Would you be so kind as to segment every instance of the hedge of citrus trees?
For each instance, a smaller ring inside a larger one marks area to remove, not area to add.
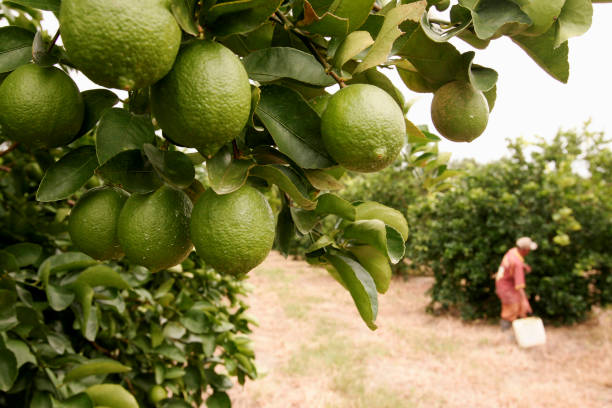
[[[499,316],[500,304],[496,296],[493,276],[506,250],[521,236],[531,236],[540,246],[525,259],[534,269],[527,277],[527,291],[535,314],[552,321],[565,324],[584,320],[595,305],[604,306],[612,302],[612,258],[609,248],[612,237],[612,207],[609,199],[611,191],[612,157],[609,140],[600,133],[592,132],[586,128],[579,131],[561,131],[551,143],[521,141],[510,145],[512,157],[488,164],[467,166],[464,176],[455,180],[455,187],[444,193],[424,196],[406,208],[412,231],[407,254],[416,267],[424,265],[433,270],[436,282],[431,290],[431,311],[455,309],[466,319]]]

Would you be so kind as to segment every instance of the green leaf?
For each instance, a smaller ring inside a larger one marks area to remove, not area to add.
[[[155,348],[162,344],[164,340],[164,334],[158,323],[154,322],[152,322],[150,326],[150,331],[151,347]],[[162,382],[163,378],[158,382],[156,381],[158,384]],[[157,371],[156,369],[156,378],[157,376]],[[155,368],[157,369],[157,366]]]
[[[36,9],[47,10],[51,11],[55,13],[59,13],[61,0],[11,0],[12,3],[18,4],[23,6],[35,8]]]
[[[20,66],[28,63],[32,58],[32,45],[34,38],[34,33],[22,28],[14,26],[0,27],[0,73],[9,72]]]
[[[483,67],[472,63],[475,56],[475,52],[471,51],[461,55],[463,68],[457,75],[457,79],[467,82],[469,82],[477,89],[484,92],[488,91],[495,86],[498,78],[498,75],[496,71],[490,68]]]
[[[316,225],[320,219],[318,215],[313,211],[307,211],[300,208],[294,207],[290,207],[290,212],[295,226],[300,233],[304,234],[308,234]]]
[[[82,269],[98,263],[97,261],[85,254],[80,252],[65,252],[60,254],[54,255],[48,258],[39,266],[38,273],[39,278],[45,286],[48,282],[49,278],[52,273]]]
[[[472,14],[474,30],[478,38],[485,40],[490,38],[499,33],[503,34],[507,33],[511,34],[515,31],[519,32],[525,29],[532,24],[532,20],[521,9],[516,3],[510,0],[481,0],[477,2],[464,0],[460,0],[459,4],[471,10]]]
[[[376,219],[382,221],[388,226],[392,227],[400,233],[404,241],[408,240],[409,227],[406,219],[402,213],[395,209],[373,201],[366,201],[356,205],[356,220],[367,220]]]
[[[397,53],[406,58],[416,69],[421,76],[435,89],[444,84],[453,80],[456,76],[457,72],[461,66],[462,59],[460,54],[454,46],[449,43],[438,43],[433,41],[427,37],[421,28],[414,31],[403,48]]]
[[[131,368],[111,359],[105,358],[101,358],[99,359],[92,359],[77,366],[68,371],[64,379],[64,382],[76,381],[92,375],[103,375],[117,373],[122,373],[131,371]]]
[[[45,289],[48,301],[51,308],[56,311],[60,311],[64,310],[70,306],[75,298],[75,294],[69,289],[65,287],[49,283],[46,285]]]
[[[151,163],[143,157],[143,153],[138,150],[132,150],[123,152],[114,157],[99,168],[99,173],[106,181],[120,186],[124,189],[132,193],[147,193],[155,190],[163,184],[162,180],[159,178]]]
[[[172,339],[179,339],[184,336],[187,330],[184,326],[177,322],[169,321],[164,327],[162,333],[164,337]]]
[[[496,86],[494,86],[494,87],[487,91],[483,93],[487,101],[489,108],[490,113],[492,111],[495,104],[497,91]]]
[[[224,392],[215,391],[212,395],[207,398],[206,403],[206,408],[231,408],[231,402],[229,396]]]
[[[401,109],[404,110],[405,101],[402,92],[398,89],[394,85],[387,75],[379,71],[374,67],[353,76],[347,83],[350,84],[360,83],[365,84],[370,84],[379,87],[388,93],[396,102]]]
[[[304,173],[309,182],[318,190],[329,191],[340,190],[344,188],[344,185],[335,178],[329,174],[324,171],[317,169],[305,169]]]
[[[18,371],[17,360],[13,352],[6,348],[0,348],[0,391],[6,392],[10,390],[14,382],[17,378]]]
[[[568,58],[569,50],[567,42],[562,44],[558,47],[555,47],[556,36],[556,30],[554,25],[544,34],[538,37],[522,36],[515,36],[511,39],[518,45],[543,69],[554,78],[566,84],[569,77],[569,65]]]
[[[557,30],[554,45],[555,49],[565,42],[570,38],[579,36],[587,32],[590,27],[592,22],[593,8],[590,0],[566,0],[559,16],[556,22]]]
[[[387,13],[383,24],[376,38],[375,42],[371,47],[365,58],[359,64],[354,71],[355,74],[376,66],[386,62],[395,41],[403,32],[399,29],[398,25],[407,20],[419,22],[422,15],[425,11],[426,1],[422,0],[413,3],[400,5],[394,8]]]
[[[354,221],[356,216],[356,211],[355,207],[341,197],[331,193],[319,195],[317,201],[317,205],[315,212],[320,215],[324,215],[333,214],[350,221]]]
[[[36,358],[28,346],[24,341],[8,338],[5,342],[5,346],[15,355],[17,363],[17,369],[27,363],[37,364]]]
[[[387,292],[392,276],[392,271],[387,260],[387,256],[372,246],[366,245],[361,245],[350,247],[349,250],[357,259],[361,265],[365,268],[372,277],[375,283],[377,291],[382,294]]]
[[[425,77],[420,74],[414,65],[405,60],[401,60],[396,65],[397,71],[404,84],[411,90],[418,93],[431,93],[435,91],[435,87],[425,79]]]
[[[122,152],[130,150],[140,150],[145,143],[153,143],[155,137],[153,125],[148,117],[144,116],[136,116],[123,109],[113,108],[104,112],[100,120],[96,133],[96,149],[98,160],[100,165],[104,164],[112,158]]]
[[[375,325],[378,309],[376,286],[370,274],[357,262],[352,259],[342,255],[326,254],[325,257],[333,266],[338,273],[348,289],[352,297],[363,320],[372,331],[378,327]]]
[[[309,195],[306,187],[295,171],[288,167],[280,165],[272,165],[256,166],[251,169],[251,176],[253,176],[265,179],[268,183],[278,185],[280,189],[287,193],[299,206],[307,210],[311,210],[315,208],[317,204],[309,198]]]
[[[523,0],[519,1],[514,1],[522,8],[520,9],[529,16],[533,24],[520,34],[526,35],[538,36],[548,31],[558,18],[566,0],[556,0],[538,1]]]
[[[335,68],[340,69],[344,66],[344,64],[375,43],[368,31],[355,31],[351,33],[344,39],[335,53],[332,64]]]
[[[235,159],[232,150],[229,146],[225,146],[211,158],[207,160],[206,167],[211,188],[218,194],[227,194],[237,190],[244,185],[249,175],[249,170],[256,164],[251,160],[245,160]]]
[[[212,31],[217,36],[222,37],[234,34],[240,34],[252,31],[264,24],[268,19],[278,8],[283,0],[232,0],[234,1],[219,2],[210,8],[207,13],[202,13],[201,20],[204,18],[206,27]]]
[[[43,393],[37,390],[36,390],[31,400],[29,408],[54,408],[51,401],[50,394],[46,393]]]
[[[244,64],[250,78],[254,80],[262,83],[274,81],[283,78],[289,78],[301,82],[317,86],[326,87],[336,83],[325,71],[322,65],[315,59],[313,55],[296,49],[291,47],[272,47],[255,51],[245,57]]]
[[[95,408],[92,401],[86,393],[82,392],[66,399],[59,401],[52,397],[52,404],[53,408]]]
[[[105,110],[111,108],[119,102],[118,96],[113,92],[107,89],[93,89],[80,92],[85,106],[83,123],[78,134],[83,135],[93,128],[97,123]]]
[[[94,287],[98,286],[109,287],[120,289],[127,289],[131,286],[123,279],[119,273],[110,267],[105,265],[95,265],[86,269],[79,274],[75,282],[90,285],[88,286]]]
[[[171,345],[163,345],[155,349],[155,352],[162,356],[179,363],[186,363],[187,361],[184,353],[180,349],[175,346]]]
[[[401,235],[398,231],[379,220],[358,220],[348,225],[343,232],[344,239],[354,240],[359,243],[371,245],[386,255],[393,264],[398,263],[404,255],[405,248],[403,239]]]
[[[43,202],[55,201],[64,199],[72,195],[88,181],[93,175],[98,166],[98,162],[96,156],[96,149],[92,146],[82,146],[64,155],[61,159],[50,166],[46,172],[41,182],[36,195],[37,200]]]
[[[6,271],[13,272],[19,270],[19,266],[18,262],[16,258],[13,254],[9,252],[4,250],[0,250],[0,271]]]
[[[183,316],[181,316],[180,321],[183,326],[190,331],[197,334],[201,334],[209,332],[211,328],[211,325],[206,314],[201,311],[192,309]]]
[[[330,1],[304,0],[304,19],[297,24],[306,30],[315,33],[333,36],[343,36],[357,29],[363,25],[367,18],[373,6],[374,0],[342,0]]]
[[[295,235],[295,226],[289,206],[290,205],[284,204],[277,218],[276,232],[275,237],[275,246],[285,257],[288,256],[291,242]]]
[[[334,166],[334,162],[329,156],[323,144],[320,131],[320,118],[305,100],[296,92],[287,88],[278,86],[266,86],[261,88],[261,100],[255,112],[271,135],[280,151],[288,156],[302,168],[324,168]]]
[[[175,18],[182,29],[186,32],[194,36],[198,36],[199,34],[198,26],[196,23],[194,14],[195,8],[197,1],[193,0],[171,0],[170,8]]]
[[[335,243],[333,239],[326,235],[324,235],[320,237],[308,247],[305,251],[306,254],[311,254],[329,246],[331,246]]]
[[[472,18],[463,19],[460,23],[454,25],[449,28],[442,28],[436,23],[430,21],[429,12],[424,12],[420,21],[421,27],[426,35],[433,41],[438,42],[445,42],[455,36],[459,35],[469,27],[472,22]]]
[[[10,253],[14,256],[19,268],[31,265],[38,261],[42,254],[43,248],[39,245],[25,242],[8,246],[3,249]]]
[[[0,289],[0,331],[5,331],[15,327],[18,323],[16,308],[17,297],[16,292],[10,290]]]
[[[143,150],[155,170],[160,177],[168,183],[179,188],[186,188],[191,185],[195,177],[195,171],[194,166],[190,159],[185,153],[178,151],[163,151],[148,143],[143,144]]]

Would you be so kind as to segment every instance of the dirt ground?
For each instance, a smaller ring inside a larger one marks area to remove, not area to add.
[[[261,265],[249,275],[253,291],[249,297],[250,312],[260,323],[252,335],[260,378],[241,387],[237,385],[230,393],[235,408],[274,408],[305,407],[310,408],[491,407],[612,407],[612,310],[596,311],[593,318],[585,324],[562,328],[547,327],[547,346],[523,350],[517,347],[507,332],[502,333],[498,326],[486,324],[466,324],[453,317],[434,317],[423,312],[428,300],[424,292],[433,284],[430,278],[413,278],[407,281],[394,280],[387,294],[379,297],[378,330],[371,332],[361,320],[349,295],[324,270],[313,268],[301,261],[286,260],[275,252]]]

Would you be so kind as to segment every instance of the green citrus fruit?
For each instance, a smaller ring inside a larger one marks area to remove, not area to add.
[[[150,401],[154,404],[159,402],[167,398],[167,391],[163,387],[159,385],[154,385],[149,391],[148,396]]]
[[[275,221],[271,208],[263,195],[253,187],[246,185],[238,190],[224,195],[218,195],[211,189],[207,190],[199,199],[194,206],[191,223],[191,235],[198,255],[207,263],[221,273],[228,273],[239,275],[247,272],[262,262],[271,250],[275,235]]]
[[[116,384],[99,384],[88,387],[85,391],[95,406],[106,406],[114,408],[140,408],[134,396],[121,386]]]
[[[174,66],[168,75],[152,87],[151,96],[151,109],[160,126],[171,141],[184,146],[197,148],[206,155],[213,155],[226,143],[236,138],[247,123],[250,111],[251,92],[247,74],[238,57],[221,44],[210,41],[195,41],[181,50]]]
[[[366,201],[356,206],[356,220],[366,220],[377,219],[394,228],[400,233],[405,242],[408,238],[409,228],[406,220],[402,213],[395,209],[373,201]]]
[[[324,144],[331,157],[346,169],[362,172],[372,172],[379,171],[393,162],[403,146],[406,136],[405,120],[401,109],[390,95],[376,86],[365,84],[355,84],[346,87],[337,92],[330,98],[321,120],[321,131]]]
[[[487,126],[489,111],[488,103],[482,92],[479,91],[470,84],[466,82],[458,81],[453,81],[442,86],[434,93],[434,97],[431,105],[431,114],[433,123],[442,136],[450,140],[457,142],[470,142],[482,134]]]
[[[90,190],[83,195],[71,211],[69,222],[69,233],[75,246],[88,255],[99,260],[116,259],[124,255],[117,238],[117,224],[121,210],[129,195],[120,189],[105,187]]]
[[[103,86],[128,90],[150,86],[169,72],[177,55],[181,40],[181,31],[165,0],[105,0],[63,0],[59,16],[62,40],[71,62],[93,81]]]
[[[128,259],[134,263],[144,266],[153,271],[165,269],[182,262],[190,253],[192,246],[189,236],[189,223],[192,207],[192,203],[184,192],[168,186],[162,186],[157,191],[146,194],[132,194],[125,204],[120,214],[118,224],[118,240]]]
[[[77,86],[71,78],[60,69],[53,67],[47,68],[32,64],[21,66],[11,73],[0,85],[0,132],[5,138],[22,143],[31,147],[55,147],[65,145],[72,141],[80,129],[84,115],[84,105]]]

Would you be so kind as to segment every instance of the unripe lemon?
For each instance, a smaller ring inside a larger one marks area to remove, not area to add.
[[[124,256],[117,238],[117,224],[121,210],[128,197],[127,193],[119,189],[107,187],[103,187],[90,190],[83,195],[71,211],[69,222],[69,233],[75,246],[88,255],[98,260],[117,259]]]
[[[95,406],[106,406],[114,408],[140,408],[134,396],[121,386],[117,384],[99,384],[87,388],[85,391]]]
[[[189,236],[189,222],[192,209],[192,203],[184,192],[168,186],[162,186],[157,191],[146,194],[132,194],[125,204],[119,216],[117,235],[120,244],[127,258],[134,263],[147,267],[153,272],[168,268],[182,262],[191,251],[192,245]]]
[[[171,141],[184,146],[197,148],[206,155],[213,155],[225,144],[239,136],[249,117],[251,98],[250,86],[247,73],[238,57],[221,44],[210,41],[195,41],[180,51],[172,71],[151,88],[151,105],[152,111],[160,126]]]
[[[0,86],[0,133],[6,138],[31,147],[55,147],[65,145],[72,141],[80,129],[84,115],[84,105],[77,86],[71,78],[63,71],[54,67],[44,67],[34,64],[28,64],[19,67],[6,78]]]
[[[211,189],[207,190],[199,199],[194,206],[191,223],[191,235],[198,255],[208,264],[221,273],[228,273],[239,275],[248,272],[263,261],[271,250],[275,235],[275,221],[271,208],[263,195],[253,187],[246,185],[238,190],[224,195],[218,195]]]
[[[171,68],[178,52],[181,40],[181,31],[165,0],[62,0],[59,17],[62,40],[71,62],[93,81],[103,86],[127,90],[149,86],[163,77]]]
[[[406,138],[405,120],[402,111],[393,98],[385,91],[375,86],[367,84],[355,84],[346,87],[332,95],[321,118],[321,131],[324,144],[331,157],[346,169],[362,172],[376,172],[386,167],[394,161],[402,148]]]
[[[442,136],[452,141],[459,142],[470,142],[482,134],[487,126],[489,113],[489,107],[486,99],[481,91],[479,91],[469,83],[461,81],[453,81],[442,86],[434,93],[434,97],[431,105],[431,113],[433,124]]]
[[[159,385],[154,385],[149,391],[148,396],[151,403],[155,404],[167,398],[168,397],[167,392],[164,387],[163,387]]]

